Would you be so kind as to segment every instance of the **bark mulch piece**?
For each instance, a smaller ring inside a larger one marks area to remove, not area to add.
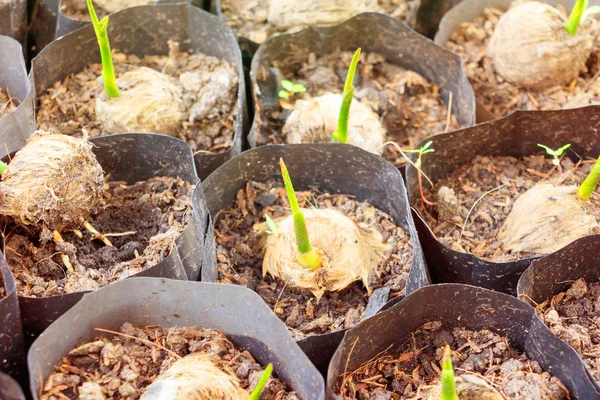
[[[45,382],[42,400],[81,399],[80,388],[85,383],[90,386],[90,382],[109,399],[138,399],[144,391],[159,375],[176,361],[175,353],[180,357],[199,352],[210,355],[214,363],[222,370],[238,378],[243,389],[252,390],[264,370],[248,351],[238,349],[221,331],[193,327],[170,327],[156,326],[136,327],[129,323],[124,323],[120,329],[121,336],[116,332],[110,337],[103,336],[81,345],[66,355]],[[281,400],[299,400],[298,395],[276,378],[271,377],[260,399]]]
[[[6,295],[6,291],[4,281],[1,273],[0,275],[0,299],[4,298]]]
[[[107,204],[104,210],[90,218],[89,222],[101,233],[107,236],[114,246],[110,247],[97,240],[93,240],[91,235],[82,228],[83,237],[79,238],[74,232],[63,232],[64,243],[59,246],[53,241],[42,242],[38,237],[31,236],[24,228],[15,226],[12,220],[4,220],[6,236],[5,252],[8,264],[15,275],[19,295],[29,297],[45,297],[80,291],[93,290],[156,265],[170,254],[175,245],[175,241],[191,219],[193,185],[179,178],[156,177],[130,185],[123,182],[109,182],[105,195]],[[69,255],[75,272],[67,273],[60,257],[61,252]]]
[[[540,304],[535,304],[538,314],[544,323],[559,337],[575,349],[582,358],[587,369],[596,381],[600,383],[600,316],[600,282],[586,283],[584,279],[578,279],[565,291],[558,294],[551,299],[547,299]]]
[[[73,19],[83,21],[90,21],[90,18],[87,6],[87,0],[61,0],[61,9],[62,13]],[[114,7],[118,7],[119,11],[125,8],[156,3],[159,0],[113,0]],[[102,5],[95,3],[94,6],[99,19],[111,13],[103,8]]]
[[[451,212],[455,215],[450,221],[440,218],[438,206],[424,206],[420,198],[416,203],[417,208],[439,241],[453,250],[472,254],[482,259],[494,262],[505,262],[539,256],[526,253],[507,253],[503,251],[497,235],[512,209],[514,203],[520,195],[538,183],[551,183],[555,185],[581,185],[593,165],[593,161],[580,161],[575,163],[566,157],[562,159],[562,176],[552,164],[551,159],[540,154],[523,158],[477,156],[469,163],[463,165],[444,178],[435,183],[433,190],[428,188],[427,182],[423,179],[425,197],[430,201],[439,201],[437,194],[441,187],[451,188],[460,205]],[[595,193],[586,206],[593,209],[595,216],[600,210],[600,199]],[[593,233],[600,233],[600,229],[596,229]],[[470,220],[464,224],[468,215]]]
[[[300,340],[313,335],[333,332],[354,326],[361,320],[370,296],[361,282],[355,282],[341,292],[326,292],[318,302],[310,291],[290,287],[284,282],[262,274],[263,250],[266,238],[253,231],[254,224],[265,222],[265,213],[274,219],[289,215],[289,205],[284,187],[277,187],[272,183],[249,182],[237,195],[236,200],[230,208],[219,214],[215,229],[216,235],[219,282],[245,286],[257,292],[269,306],[286,324],[295,340]],[[334,208],[342,212],[356,221],[374,226],[382,235],[384,240],[394,245],[392,252],[379,267],[380,279],[373,273],[369,281],[372,288],[389,287],[390,298],[404,294],[407,279],[412,260],[412,246],[409,235],[394,223],[391,217],[367,203],[354,200],[351,196],[315,192],[297,192],[300,207]]]
[[[417,73],[387,62],[382,55],[375,53],[364,53],[358,65],[355,80],[355,98],[368,106],[379,115],[387,132],[387,140],[395,142],[403,148],[412,147],[427,137],[447,131],[458,129],[459,125],[455,115],[451,114],[448,122],[448,108],[440,95],[438,86],[430,83]],[[322,95],[327,92],[342,93],[348,67],[353,56],[353,52],[338,52],[319,58],[313,53],[309,54],[304,65],[281,67],[281,78],[302,84],[308,89],[303,98]],[[289,101],[280,101],[279,107],[265,108],[264,115],[261,119],[260,135],[256,137],[257,145],[283,143],[284,139],[281,135],[282,129],[293,108],[296,96],[292,96]],[[385,159],[397,165],[406,162],[394,147],[387,145],[383,155]]]
[[[500,10],[489,8],[472,22],[464,22],[450,37],[449,41],[445,44],[446,48],[462,57],[465,70],[471,82],[477,98],[485,108],[497,117],[505,116],[518,109],[529,110],[549,110],[575,108],[600,103],[600,80],[596,78],[600,75],[600,42],[596,40],[591,54],[587,61],[587,72],[582,72],[577,80],[566,86],[557,86],[541,92],[532,92],[505,81],[497,75],[490,59],[486,54],[487,46],[499,18],[504,13]],[[600,24],[595,18],[589,18],[580,26],[580,30],[589,30],[596,38],[600,33]],[[557,8],[567,15],[563,6]]]
[[[199,53],[191,54],[179,51],[178,43],[170,42],[170,56],[146,56],[142,59],[134,55],[114,53],[113,58],[117,80],[126,72],[139,67],[147,67],[174,77],[183,89],[183,99],[186,106],[186,112],[192,115],[196,109],[207,109],[211,111],[192,121],[184,120],[180,130],[179,137],[190,145],[194,151],[222,152],[227,150],[232,146],[235,127],[235,111],[237,100],[238,77],[235,69],[226,61]],[[38,129],[48,130],[53,129],[66,135],[81,135],[81,128],[86,126],[91,138],[117,132],[106,132],[96,119],[96,99],[104,94],[104,89],[99,79],[102,69],[101,64],[91,64],[81,72],[67,77],[39,96],[36,108]],[[222,77],[224,70],[229,77],[225,86],[213,82],[225,82],[216,76]],[[197,107],[200,102],[208,102],[205,107]]]
[[[14,97],[10,95],[9,91],[4,88],[0,88],[0,118],[12,112],[16,109],[19,104],[19,100]]]
[[[280,30],[268,21],[269,8],[272,0],[257,1],[233,0],[221,0],[222,10],[229,26],[236,32],[237,36],[248,38],[252,41],[260,44],[270,37],[275,34],[297,32],[305,27],[295,27],[285,30]],[[418,0],[379,0],[378,3],[385,13],[405,23],[411,11],[417,4]]]
[[[570,399],[569,392],[559,380],[543,370],[538,362],[529,360],[527,355],[512,347],[508,339],[488,330],[473,331],[462,328],[444,329],[440,321],[432,321],[423,325],[395,348],[390,348],[376,358],[364,364],[354,371],[348,371],[348,376],[338,378],[337,392],[351,399],[420,399],[420,390],[427,385],[438,384],[441,370],[441,361],[446,343],[451,347],[455,374],[459,376],[467,372],[478,375],[498,390],[508,399]]]

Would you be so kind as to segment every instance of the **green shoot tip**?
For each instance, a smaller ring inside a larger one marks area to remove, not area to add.
[[[93,5],[93,0],[87,0],[87,5],[92,23],[97,39],[101,56],[102,66],[102,75],[105,91],[108,98],[113,98],[120,97],[120,92],[116,80],[110,45],[107,32],[109,17],[107,16],[99,21]]]
[[[597,186],[600,181],[600,158],[599,156],[594,166],[584,181],[580,186],[577,193],[579,197],[586,201],[590,199]]]
[[[266,385],[273,371],[273,364],[269,363],[260,377],[255,387],[252,391],[249,397],[249,400],[259,400]]]
[[[453,368],[452,363],[451,351],[449,345],[446,345],[442,361],[441,384],[441,400],[458,400],[458,397],[456,393],[456,386]]]

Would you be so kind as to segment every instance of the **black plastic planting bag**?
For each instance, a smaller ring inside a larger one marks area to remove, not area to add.
[[[424,261],[417,235],[410,212],[402,177],[395,167],[378,156],[351,145],[339,144],[296,144],[294,145],[272,145],[259,147],[245,152],[225,164],[208,177],[201,186],[206,198],[209,211],[215,223],[220,212],[230,207],[238,191],[244,187],[249,180],[263,182],[273,179],[282,179],[278,160],[283,157],[289,170],[294,171],[293,179],[295,190],[306,190],[316,188],[323,192],[349,194],[359,201],[368,201],[375,207],[391,215],[397,225],[402,227],[410,236],[413,248],[412,263],[406,286],[406,294],[430,283],[429,275]],[[344,332],[335,332],[328,334],[312,336],[298,342],[319,369],[325,371],[329,358]],[[202,270],[202,281],[216,282],[218,278],[217,264],[206,262]],[[367,308],[371,310],[370,316],[386,304],[388,298],[378,300],[373,295]]]
[[[245,122],[246,100],[242,65],[240,51],[231,29],[220,19],[190,4],[161,4],[129,8],[111,15],[108,30],[111,45],[114,50],[143,57],[145,55],[167,55],[169,51],[168,40],[180,43],[181,51],[204,54],[226,60],[237,69],[239,82],[235,115],[236,122],[233,146],[223,153],[214,154],[198,153],[195,159],[199,176],[203,178],[224,162],[241,151],[243,126]],[[33,61],[30,76],[36,92],[41,93],[69,75],[80,72],[90,63],[101,63],[96,37],[92,26],[88,25],[61,38],[45,48]]]
[[[414,25],[414,29],[418,32],[430,38],[433,38],[437,32],[441,20],[448,11],[463,0],[421,0],[415,19]]]
[[[592,235],[575,241],[564,248],[548,256],[535,261],[531,265],[523,274],[519,280],[517,290],[518,296],[525,301],[539,304],[568,289],[571,284],[576,280],[584,278],[586,282],[591,283],[600,281],[600,257],[598,250],[600,243],[600,235]],[[600,391],[600,384],[590,377],[595,382]]]
[[[238,286],[176,281],[165,279],[139,278],[119,282],[86,295],[82,300],[47,329],[33,344],[28,354],[31,389],[35,399],[53,368],[69,351],[81,343],[101,334],[94,327],[118,331],[123,323],[128,322],[138,326],[159,325],[168,327],[179,326],[195,326],[222,331],[236,346],[248,350],[263,366],[272,361],[277,377],[292,387],[303,400],[323,400],[324,384],[322,377],[294,342],[284,325],[253,291]]]
[[[27,73],[21,45],[15,40],[8,37],[0,36],[0,89],[7,92],[20,103],[14,111],[0,118],[0,154],[5,154],[13,152],[22,147],[25,143],[27,138],[32,134],[35,129],[34,122],[34,97],[31,83],[27,77]]]
[[[0,6],[0,35],[12,37],[13,38],[20,42],[25,51],[27,47],[27,21],[28,17],[27,10],[27,0],[9,0],[8,2]]]
[[[333,392],[339,377],[346,371],[353,371],[366,362],[378,356],[391,346],[401,344],[414,331],[427,322],[441,321],[445,329],[461,327],[471,330],[487,329],[508,337],[511,345],[526,353],[529,358],[539,362],[543,368],[562,381],[575,399],[597,399],[599,394],[585,371],[582,363],[575,351],[555,336],[551,332],[537,317],[533,308],[512,296],[466,285],[452,284],[426,286],[410,295],[399,303],[367,320],[347,331],[330,364],[327,378],[326,399],[342,399]]]
[[[501,119],[448,133],[432,136],[434,152],[431,156],[423,157],[421,169],[434,183],[477,156],[507,156],[520,157],[538,154],[541,150],[536,144],[541,143],[556,149],[568,142],[581,158],[591,157],[596,158],[600,153],[600,106],[591,106],[577,109],[552,111],[518,111]],[[458,252],[440,243],[419,214],[415,211],[415,221],[433,282],[448,282],[465,283],[511,294],[516,294],[517,280],[531,262],[532,258],[500,263],[483,260],[471,254]],[[411,164],[406,168],[407,190],[412,205],[420,198],[416,169]],[[578,160],[572,151],[567,151],[566,156],[571,157],[575,163]],[[423,184],[428,185],[424,179]]]
[[[21,388],[18,383],[9,376],[1,372],[0,373],[0,400],[25,400],[25,397]]]
[[[27,378],[25,360],[25,344],[17,295],[16,283],[10,269],[7,265],[4,256],[0,254],[0,287],[3,288],[4,296],[0,298],[0,373],[5,372],[21,382],[25,384]],[[0,399],[2,399],[2,394],[0,389]]]
[[[125,181],[130,184],[157,176],[178,177],[193,184],[198,182],[195,172],[192,152],[189,146],[181,140],[164,135],[143,133],[128,133],[90,139],[94,146],[93,150],[106,175],[110,174],[110,179],[114,181]],[[201,190],[197,186],[193,195],[193,210],[192,217],[186,228],[176,240],[174,250],[162,261],[156,265],[134,275],[133,277],[147,276],[186,280],[196,280],[199,276],[204,250],[204,237],[208,222],[208,214]],[[37,298],[20,296],[19,301],[21,308],[24,330],[28,335],[36,336],[79,301],[86,292],[82,291],[60,295]]]
[[[311,27],[294,34],[273,37],[261,45],[254,56],[250,73],[253,91],[254,109],[254,119],[248,139],[251,147],[256,146],[256,138],[260,133],[262,110],[278,106],[279,81],[274,68],[302,68],[308,53],[315,53],[317,57],[340,51],[355,51],[359,46],[364,53],[378,53],[385,57],[388,62],[418,73],[428,81],[439,86],[441,97],[447,103],[452,92],[452,110],[462,128],[475,124],[475,100],[473,90],[464,72],[461,59],[454,54],[434,44],[396,19],[382,14],[374,13],[362,13],[339,25],[328,27]]]

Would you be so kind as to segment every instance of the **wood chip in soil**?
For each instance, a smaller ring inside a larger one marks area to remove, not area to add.
[[[272,183],[249,182],[246,187],[238,192],[236,199],[230,208],[221,212],[216,223],[217,251],[219,282],[245,286],[257,292],[281,320],[285,323],[296,341],[312,335],[328,333],[355,326],[361,320],[370,296],[361,282],[355,282],[341,292],[326,292],[318,303],[312,293],[306,290],[290,287],[284,282],[262,274],[264,237],[256,233],[252,228],[254,224],[264,222],[266,214],[275,219],[289,215],[289,205],[284,189]],[[393,250],[386,260],[379,265],[380,279],[373,272],[369,282],[373,289],[385,287],[390,289],[390,297],[403,295],[412,260],[412,246],[409,235],[401,228],[396,225],[391,217],[365,202],[359,202],[347,195],[332,195],[315,191],[309,192],[297,192],[299,207],[335,208],[356,221],[372,226],[382,234],[383,240],[393,244]]]
[[[125,72],[141,67],[147,67],[163,73],[176,79],[179,86],[183,87],[183,97],[187,113],[192,114],[199,104],[206,101],[211,102],[208,114],[191,122],[186,119],[182,124],[179,137],[190,145],[194,151],[200,151],[216,153],[228,150],[232,146],[235,127],[235,110],[237,102],[238,74],[228,61],[199,53],[193,54],[179,51],[179,44],[169,41],[170,51],[169,56],[146,56],[141,59],[137,56],[114,52],[113,57],[117,81]],[[38,129],[55,131],[72,136],[80,136],[83,127],[87,127],[91,138],[116,132],[106,132],[96,118],[96,99],[104,94],[104,89],[99,79],[102,69],[101,64],[91,64],[81,72],[69,76],[39,95],[36,108]],[[195,76],[200,79],[201,87],[209,88],[208,84],[218,73],[226,70],[229,77],[226,86],[219,86],[219,90],[210,89],[199,98],[196,90]]]
[[[554,87],[541,92],[533,92],[506,81],[496,74],[490,58],[486,53],[487,46],[499,18],[504,12],[490,8],[472,22],[464,22],[456,31],[451,34],[449,41],[445,44],[446,48],[462,57],[466,73],[470,80],[478,100],[496,117],[506,116],[516,110],[550,110],[576,108],[600,103],[600,80],[598,76],[600,72],[600,41],[595,40],[592,52],[586,64],[588,71],[582,72],[572,87],[568,85]],[[591,31],[595,38],[600,34],[600,23],[593,18],[589,18],[581,25],[580,29]],[[559,10],[567,15],[565,9],[560,5]]]
[[[60,2],[62,13],[72,19],[80,21],[91,21],[87,6],[87,0],[63,0]],[[95,2],[94,3],[95,10],[99,19],[111,13]],[[155,3],[159,0],[136,0],[133,2],[135,6]],[[132,0],[113,0],[113,3],[123,3],[124,7],[119,9],[119,11],[125,8],[133,6],[134,5],[127,5],[127,2]]]
[[[363,53],[358,64],[355,80],[355,98],[368,106],[378,115],[387,131],[387,140],[395,142],[402,148],[412,148],[422,140],[432,135],[460,128],[455,115],[451,113],[449,126],[447,130],[448,107],[441,98],[438,86],[430,83],[417,73],[387,62],[383,56],[376,53]],[[303,98],[315,97],[327,92],[342,93],[348,67],[353,56],[353,52],[338,52],[318,58],[311,52],[304,60],[287,65],[284,59],[273,66],[279,68],[280,78],[303,84],[308,90]],[[257,145],[284,143],[281,132],[297,98],[291,97],[288,108],[284,109],[281,103],[274,106],[259,104],[259,119],[255,124],[261,129],[256,138]],[[404,164],[405,160],[393,146],[387,145],[383,154],[384,158],[396,165]],[[267,71],[262,70],[258,72],[258,81],[266,79]]]
[[[6,295],[6,290],[3,278],[2,273],[0,273],[0,299],[4,298]]]
[[[507,262],[537,256],[529,253],[507,253],[503,251],[497,235],[508,216],[514,203],[520,195],[538,183],[551,183],[557,185],[581,185],[593,165],[593,161],[581,161],[575,164],[568,158],[564,157],[561,162],[563,173],[559,174],[550,159],[541,154],[523,158],[478,156],[449,174],[435,183],[432,191],[427,181],[423,179],[425,197],[430,201],[437,201],[439,188],[444,187],[452,189],[459,203],[453,218],[445,220],[439,217],[438,207],[425,207],[420,197],[415,205],[439,241],[454,250],[472,254],[482,259],[494,262]],[[594,215],[600,214],[600,197],[596,192],[588,203]],[[471,208],[473,208],[466,224],[465,220]],[[487,191],[498,189],[483,196]],[[461,238],[461,230],[464,225],[464,230]],[[593,233],[600,233],[598,228]]]
[[[509,339],[487,330],[473,331],[462,328],[446,329],[439,320],[425,323],[411,335],[373,360],[362,365],[354,371],[348,371],[348,377],[339,377],[335,391],[350,399],[390,399],[399,400],[420,398],[420,387],[439,383],[442,358],[446,344],[450,346],[455,374],[459,376],[467,372],[480,376],[502,393],[508,399],[536,399],[559,400],[570,398],[568,391],[560,381],[543,370],[538,362],[528,359],[527,355],[511,345]],[[361,346],[360,339],[356,346]]]
[[[288,29],[279,29],[268,21],[269,10],[272,0],[267,0],[259,1],[253,0],[249,1],[243,0],[222,0],[221,3],[223,13],[229,26],[236,32],[237,36],[249,39],[252,41],[260,44],[270,37],[276,34],[297,32],[305,27],[301,26]],[[407,19],[412,10],[418,5],[418,1],[414,0],[379,0],[378,5],[389,15],[403,22],[407,22]]]
[[[7,261],[15,276],[19,295],[29,297],[44,297],[96,289],[156,265],[172,252],[177,238],[191,220],[192,206],[191,196],[194,186],[180,178],[157,177],[130,185],[117,181],[109,182],[104,195],[107,202],[106,208],[88,220],[101,233],[105,233],[114,246],[109,247],[98,240],[93,240],[91,235],[81,227],[83,238],[79,238],[72,232],[61,232],[66,243],[58,245],[53,241],[44,243],[5,217],[5,232],[8,232],[5,245]],[[68,255],[75,271],[68,274],[60,256],[61,252]]]
[[[142,339],[145,342],[117,334],[106,334],[96,337],[91,341],[80,345],[65,355],[45,382],[41,400],[78,399],[81,386],[86,382],[94,384],[95,389],[101,391],[107,399],[122,399],[137,400],[161,372],[167,369],[177,360],[167,349],[181,357],[194,353],[207,354],[222,371],[238,378],[242,388],[251,391],[255,386],[264,369],[248,351],[239,349],[220,331],[195,327],[165,327],[156,325],[143,327],[137,327],[128,322],[120,327],[120,333]],[[299,400],[298,395],[276,378],[276,371],[265,387],[261,400]]]
[[[14,111],[20,103],[18,99],[12,96],[8,90],[4,88],[0,88],[0,118]]]
[[[558,294],[551,299],[546,299],[542,304],[534,304],[541,319],[556,335],[575,349],[582,358],[587,369],[596,381],[600,383],[600,282],[586,283],[584,279],[579,279],[571,284],[567,290]]]

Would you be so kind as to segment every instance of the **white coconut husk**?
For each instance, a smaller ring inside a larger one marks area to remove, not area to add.
[[[134,132],[147,132],[167,134],[176,137],[181,129],[181,124],[187,117],[183,100],[183,90],[172,77],[147,67],[141,67],[124,73],[117,81],[121,93],[120,97],[107,99],[103,96],[96,101],[96,116],[105,130],[111,133]]]
[[[326,94],[306,100],[297,100],[294,109],[287,119],[282,131],[286,143],[309,143],[332,142],[331,136],[337,130],[338,119],[343,98],[341,94],[333,93]],[[350,108],[348,130],[348,143],[355,145],[373,153],[381,154],[386,140],[386,132],[380,121],[379,116],[366,105],[354,98]]]
[[[580,72],[586,70],[585,64],[591,52],[594,38],[580,27],[576,36],[569,35],[565,28],[567,21],[566,17],[554,7],[535,1],[520,4],[510,9],[501,16],[489,42],[487,52],[492,59],[497,73],[507,80],[525,88],[541,91],[554,86],[568,84],[576,78]]]
[[[496,389],[481,377],[473,374],[466,373],[455,378],[456,389],[456,393],[460,400],[505,400],[505,397]],[[431,400],[437,400],[441,399],[441,385],[439,381],[435,384],[430,386],[421,386],[416,399]]]
[[[586,202],[577,196],[578,186],[555,186],[551,184],[538,184],[527,191],[516,200],[508,217],[498,233],[498,238],[501,242],[503,250],[509,252],[522,252],[540,255],[549,254],[560,249],[575,240],[590,234],[599,225],[595,217],[587,212],[584,206]]]
[[[145,5],[154,3],[158,0],[94,0],[95,4],[100,7],[108,13],[112,13],[131,7]]]
[[[249,393],[240,387],[238,378],[223,371],[214,364],[209,355],[202,353],[192,353],[171,365],[167,370],[160,374],[152,384],[147,387],[139,400],[248,400]]]
[[[391,249],[391,245],[383,242],[381,234],[376,230],[364,225],[359,225],[342,213],[333,209],[303,209],[308,232],[312,247],[321,255],[322,267],[314,271],[301,266],[296,259],[297,251],[293,220],[291,215],[278,222],[278,232],[268,236],[263,264],[263,275],[269,273],[293,286],[310,290],[319,300],[325,291],[340,291],[359,279],[369,289],[369,275],[373,270],[379,276],[378,265]]]
[[[272,0],[269,9],[268,22],[280,28],[297,27],[309,25],[333,25],[344,21],[358,14],[366,12],[384,12],[383,8],[380,7],[377,0],[306,0],[302,1],[294,0]]]
[[[65,228],[77,228],[94,212],[103,206],[104,176],[102,168],[91,150],[92,146],[85,133],[83,139],[49,132],[38,131],[30,138],[25,146],[15,154],[2,177],[0,184],[0,214],[11,216],[16,223],[38,229],[46,228],[60,231]]]

